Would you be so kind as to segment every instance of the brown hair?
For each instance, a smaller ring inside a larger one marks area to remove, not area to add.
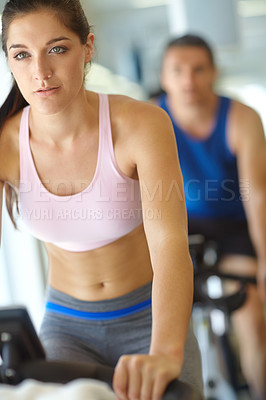
[[[10,0],[5,5],[2,17],[2,49],[7,57],[7,39],[8,29],[10,25],[17,17],[42,10],[46,10],[53,11],[57,15],[61,22],[79,37],[82,44],[86,43],[88,34],[90,33],[90,27],[79,0]],[[15,81],[14,82],[9,94],[0,109],[0,131],[3,126],[7,118],[13,116],[28,104],[22,95]],[[6,202],[8,213],[15,227],[16,226],[13,213],[13,209],[15,204],[17,205],[17,195],[13,188],[7,183],[5,183]]]
[[[215,65],[215,63],[213,51],[211,47],[206,40],[201,37],[197,35],[191,34],[187,34],[170,40],[166,46],[164,52],[165,54],[170,48],[177,47],[185,47],[189,46],[194,47],[199,47],[205,50],[206,51],[213,66]]]

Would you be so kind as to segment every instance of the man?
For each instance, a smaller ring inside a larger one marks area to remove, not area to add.
[[[167,93],[157,99],[157,103],[170,115],[174,127],[184,181],[189,224],[189,233],[201,233],[208,239],[217,240],[221,254],[220,268],[225,272],[253,275],[257,274],[257,287],[250,285],[247,300],[244,306],[233,314],[234,328],[239,341],[242,370],[256,399],[266,399],[266,331],[263,310],[265,298],[266,259],[266,144],[261,120],[253,109],[237,101],[217,95],[213,89],[216,73],[213,54],[211,48],[202,38],[192,35],[186,35],[170,42],[167,46],[163,58],[161,74],[161,87]]]

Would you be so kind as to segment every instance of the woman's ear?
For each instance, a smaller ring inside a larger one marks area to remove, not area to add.
[[[93,51],[94,35],[93,33],[89,33],[87,37],[87,41],[85,45],[85,63],[89,63],[92,59],[93,55]]]

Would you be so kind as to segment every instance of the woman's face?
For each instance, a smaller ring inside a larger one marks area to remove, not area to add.
[[[8,31],[7,40],[8,62],[13,75],[22,94],[28,103],[39,112],[43,114],[54,114],[65,109],[74,101],[84,94],[83,78],[84,80],[84,65],[91,61],[93,50],[93,34],[89,34],[85,45],[81,44],[79,37],[69,29],[58,19],[54,13],[45,10],[27,14],[27,15],[15,18],[9,27]]]

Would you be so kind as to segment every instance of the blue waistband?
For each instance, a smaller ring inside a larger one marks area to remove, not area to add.
[[[144,301],[132,306],[118,310],[102,312],[92,312],[80,311],[67,307],[63,306],[50,302],[46,302],[46,310],[53,313],[70,316],[82,319],[89,320],[107,320],[121,318],[135,313],[141,311],[145,310],[151,307],[151,299],[147,299],[149,300]]]

